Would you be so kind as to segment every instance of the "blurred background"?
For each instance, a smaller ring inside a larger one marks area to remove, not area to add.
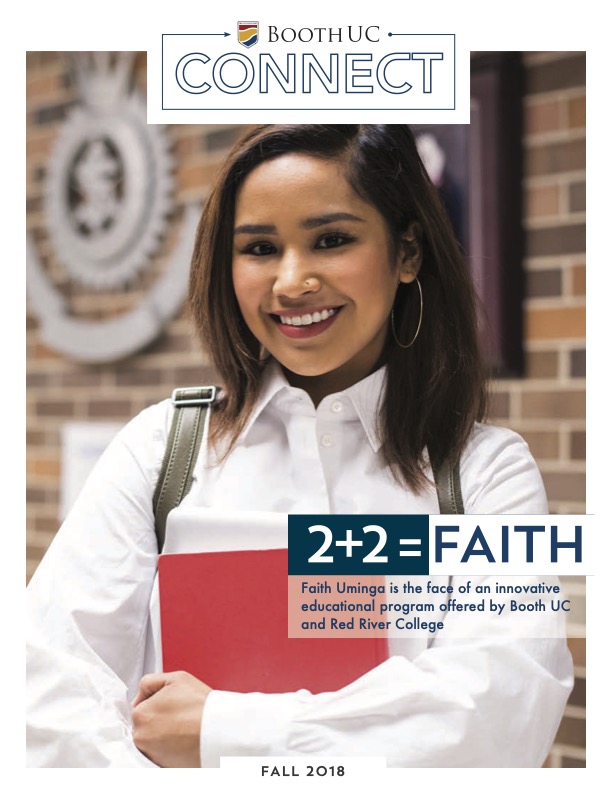
[[[174,387],[217,382],[194,336],[184,305],[193,223],[229,147],[243,131],[243,126],[192,125],[146,128],[146,53],[101,53],[80,57],[68,53],[30,52],[27,57],[27,219],[28,241],[27,388],[27,579],[33,574],[89,469],[117,429],[143,408],[169,396]],[[428,168],[448,205],[488,316],[483,332],[491,371],[491,421],[517,430],[529,444],[543,474],[552,513],[584,513],[586,457],[585,374],[586,277],[585,246],[585,55],[580,52],[532,52],[528,53],[478,53],[473,56],[472,122],[469,127],[415,127]],[[547,767],[585,767],[585,724],[586,648],[584,579],[564,578],[564,593],[572,598],[568,638],[576,666],[576,684]]]

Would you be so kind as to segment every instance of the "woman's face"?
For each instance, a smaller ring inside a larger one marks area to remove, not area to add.
[[[377,209],[359,197],[349,185],[338,163],[301,154],[288,154],[261,164],[248,175],[238,193],[236,202],[233,259],[233,285],[243,317],[257,339],[284,368],[290,382],[305,388],[317,403],[324,395],[348,387],[369,374],[381,356],[398,281],[410,282],[415,276],[409,263],[403,262],[401,254],[393,254],[386,222]]]

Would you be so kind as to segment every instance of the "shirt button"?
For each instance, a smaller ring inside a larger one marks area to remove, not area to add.
[[[337,413],[341,412],[343,409],[343,405],[341,401],[337,400],[331,404],[331,408],[332,412]]]
[[[333,446],[334,442],[332,436],[328,434],[325,434],[321,436],[320,440],[321,446],[328,448],[329,447]]]

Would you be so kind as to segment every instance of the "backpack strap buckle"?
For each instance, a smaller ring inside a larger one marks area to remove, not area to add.
[[[199,387],[178,388],[174,389],[171,399],[172,403],[175,407],[198,406],[210,404],[214,402],[217,396],[218,390],[217,386],[197,386]]]

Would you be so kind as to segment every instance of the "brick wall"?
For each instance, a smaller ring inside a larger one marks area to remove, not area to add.
[[[585,59],[582,53],[534,53],[525,56],[526,76],[526,95],[524,101],[524,223],[527,235],[525,266],[526,273],[525,328],[526,378],[495,383],[492,418],[495,422],[508,425],[520,432],[529,443],[542,471],[552,512],[581,514],[585,509],[585,338],[586,304],[585,223]]]
[[[524,101],[525,205],[527,296],[525,304],[527,379],[496,384],[496,391],[505,397],[506,410],[496,418],[518,430],[528,441],[542,471],[552,511],[560,513],[585,513],[586,451],[585,372],[586,278],[585,236],[586,208],[585,165],[586,102],[584,53],[532,53],[524,57],[526,68],[526,95]],[[577,680],[548,763],[552,767],[585,767],[586,757],[586,592],[584,579],[566,578],[561,582],[573,602],[568,627]]]
[[[524,137],[525,169],[524,177],[525,225],[527,232],[525,323],[527,372],[524,378],[493,383],[492,421],[515,428],[527,439],[543,473],[553,512],[581,513],[585,511],[585,282],[585,62],[583,53],[531,53],[524,56],[526,83]],[[175,386],[211,380],[211,375],[184,311],[167,325],[162,335],[135,356],[112,365],[81,365],[66,359],[41,343],[37,319],[27,316],[27,574],[29,579],[58,527],[61,426],[68,421],[126,421],[144,407],[166,397]],[[150,284],[151,274],[138,277],[124,290],[95,293],[71,283],[54,256],[41,208],[48,159],[60,125],[76,98],[65,60],[56,53],[29,53],[27,63],[27,222],[46,270],[77,315],[90,315],[93,309],[101,319],[138,302]],[[203,200],[211,179],[240,128],[190,125],[168,128],[176,163],[175,186],[176,209],[171,219],[171,234],[150,272],[159,272],[172,248],[185,204]],[[585,674],[584,581],[568,577],[563,584],[578,604],[570,619],[570,642],[578,672],[577,684],[548,766],[583,766],[585,761]],[[137,84],[144,89],[146,77],[145,57],[137,56]]]

